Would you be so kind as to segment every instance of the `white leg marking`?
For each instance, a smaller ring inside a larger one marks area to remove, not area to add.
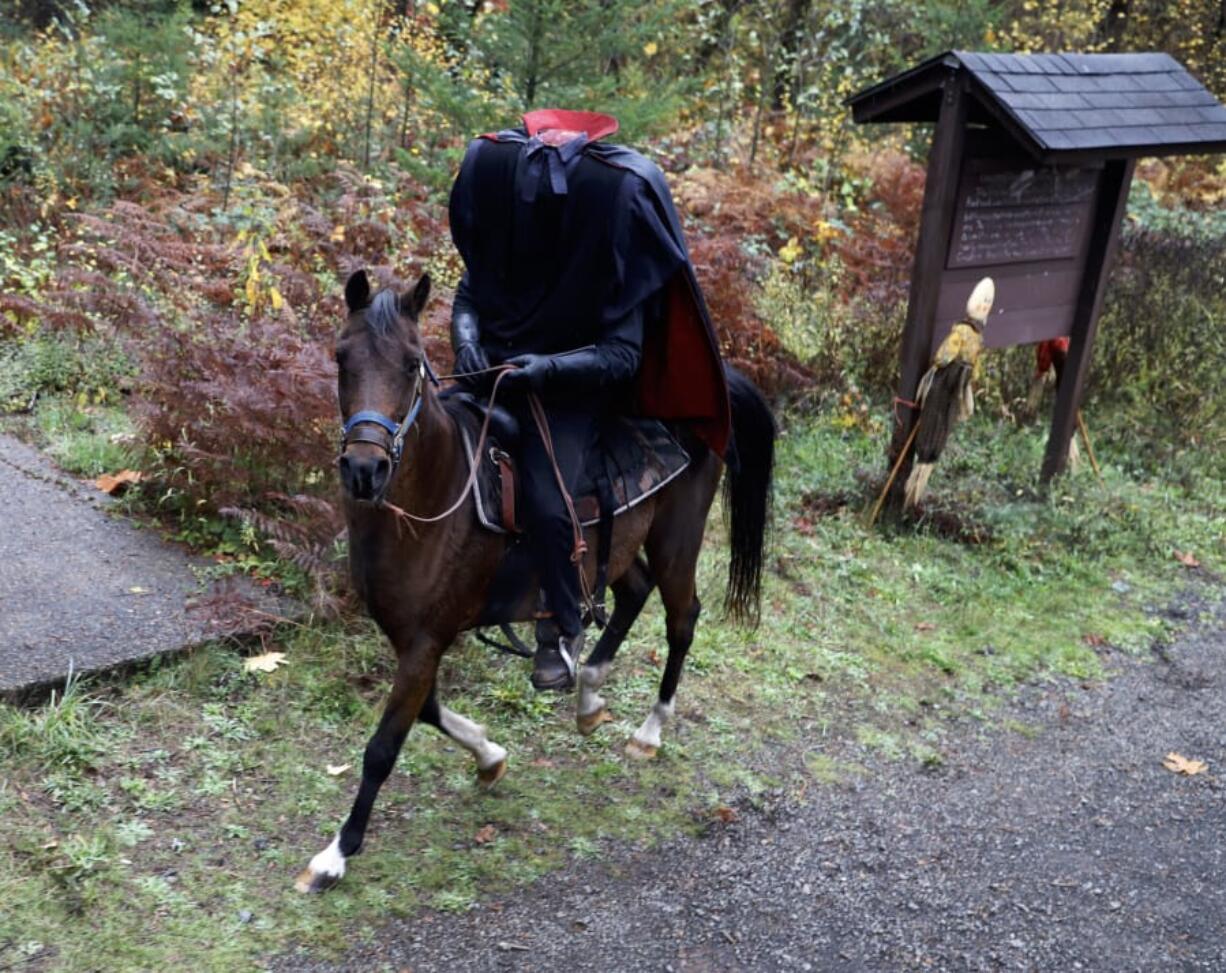
[[[674,709],[674,700],[665,703],[658,700],[653,706],[645,721],[634,734],[633,740],[642,747],[654,750],[661,745],[661,730],[673,715]]]
[[[322,851],[312,858],[307,870],[297,881],[298,891],[305,892],[329,887],[337,882],[344,876],[346,868],[346,857],[339,851],[339,835]]]
[[[440,724],[447,735],[473,754],[479,770],[485,770],[497,765],[506,759],[507,751],[500,746],[489,741],[484,727],[450,710],[440,704]]]
[[[587,716],[602,710],[606,704],[598,691],[606,680],[610,667],[610,663],[606,662],[595,666],[584,665],[580,668],[578,681],[580,689],[578,707],[577,711],[579,716]]]

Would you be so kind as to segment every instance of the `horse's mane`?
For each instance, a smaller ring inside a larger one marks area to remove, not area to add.
[[[400,313],[398,295],[394,288],[388,287],[379,291],[372,300],[365,313],[365,320],[369,329],[378,337],[385,337],[393,333],[398,325]]]

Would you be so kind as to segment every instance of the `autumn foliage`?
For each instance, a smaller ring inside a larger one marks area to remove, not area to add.
[[[121,349],[128,362],[79,394],[91,401],[122,399],[139,424],[149,508],[179,523],[239,519],[318,579],[326,576],[337,531],[333,464],[337,423],[331,343],[343,313],[340,284],[359,265],[387,284],[404,287],[428,269],[436,287],[423,321],[429,354],[440,372],[450,368],[446,321],[460,266],[446,226],[446,192],[467,139],[549,99],[619,112],[623,137],[658,161],[669,179],[724,353],[779,401],[852,403],[858,422],[891,393],[924,185],[923,132],[876,133],[850,125],[844,99],[860,87],[948,46],[1001,50],[1166,48],[1224,93],[1222,31],[1199,6],[1092,1],[916,6],[901,18],[889,5],[758,0],[748,3],[521,0],[489,4],[388,4],[379,0],[257,0],[190,7],[175,0],[117,0],[93,13],[24,0],[29,21],[0,35],[0,334],[12,346],[69,336]],[[1100,382],[1094,393],[1115,401],[1148,398],[1179,414],[1207,415],[1199,389],[1226,356],[1200,318],[1222,306],[1220,205],[1226,198],[1226,171],[1202,160],[1140,167],[1154,205],[1133,215],[1106,319],[1124,339],[1104,347],[1106,374],[1127,374],[1130,361],[1148,365],[1126,393]],[[1190,234],[1165,212],[1193,212],[1208,230]]]

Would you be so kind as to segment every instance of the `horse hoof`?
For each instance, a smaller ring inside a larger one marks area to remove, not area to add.
[[[505,774],[507,770],[507,761],[504,757],[503,759],[492,765],[487,768],[478,768],[477,774],[479,786],[483,789],[491,789]]]
[[[309,866],[297,876],[295,883],[296,890],[302,893],[321,893],[335,886],[340,880],[342,876],[323,872],[314,872]]]
[[[639,761],[644,761],[652,759],[658,754],[658,747],[643,743],[632,737],[626,745],[625,750],[627,755],[632,759]]]
[[[590,735],[602,724],[612,722],[614,718],[607,708],[601,707],[600,709],[589,714],[577,714],[576,720],[578,732],[584,736]]]

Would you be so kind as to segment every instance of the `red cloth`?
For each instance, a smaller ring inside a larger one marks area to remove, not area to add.
[[[555,130],[570,133],[586,133],[589,142],[593,142],[617,132],[619,128],[619,121],[612,116],[599,113],[559,109],[542,109],[526,113],[522,117],[524,128],[530,138],[551,130]],[[492,141],[498,141],[498,132],[489,132],[481,135],[481,138]]]
[[[638,379],[638,404],[643,414],[661,419],[686,421],[697,435],[719,456],[724,456],[731,436],[731,415],[729,398],[721,360],[705,318],[694,295],[688,274],[679,270],[667,286],[664,326],[649,330],[645,335],[641,367]]]
[[[619,124],[616,118],[601,113],[555,109],[543,109],[526,113],[522,118],[529,138],[549,129],[556,129],[575,133],[586,132],[589,141],[595,141],[606,136],[614,134],[618,130]]]
[[[1069,337],[1061,337],[1044,341],[1036,345],[1036,359],[1035,378],[1041,377],[1047,373],[1057,362],[1062,366],[1069,348]]]

